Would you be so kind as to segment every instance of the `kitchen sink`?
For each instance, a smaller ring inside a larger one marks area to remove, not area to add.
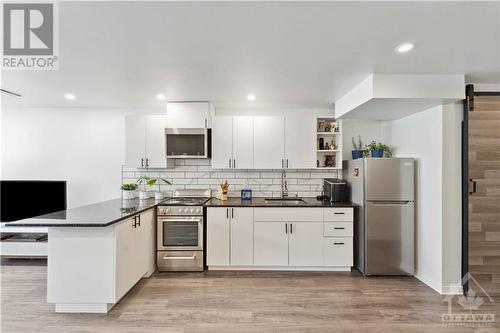
[[[273,205],[301,205],[306,204],[306,202],[300,198],[294,197],[285,198],[287,197],[283,198],[265,198],[265,200],[266,204]]]

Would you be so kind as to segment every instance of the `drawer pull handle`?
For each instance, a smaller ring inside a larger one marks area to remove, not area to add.
[[[346,213],[344,212],[334,212],[335,215],[343,215]]]
[[[344,242],[334,242],[334,245],[344,245]]]
[[[343,230],[346,228],[342,227],[334,227],[335,230]]]
[[[194,255],[189,257],[187,256],[181,256],[177,257],[173,256],[164,256],[163,259],[166,260],[193,260],[197,257]]]

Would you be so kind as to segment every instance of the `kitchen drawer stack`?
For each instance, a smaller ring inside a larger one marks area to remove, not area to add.
[[[324,208],[323,241],[323,264],[326,266],[353,266],[353,208]]]

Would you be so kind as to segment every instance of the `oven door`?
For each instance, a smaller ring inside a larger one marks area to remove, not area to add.
[[[203,217],[170,216],[166,217],[158,217],[158,227],[157,250],[188,250],[192,251],[197,250],[203,250]]]

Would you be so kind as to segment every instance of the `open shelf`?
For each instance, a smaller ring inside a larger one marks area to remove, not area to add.
[[[315,169],[328,170],[342,170],[342,131],[341,122],[336,120],[333,116],[318,116],[316,122],[316,135],[317,139],[316,146],[316,154],[317,162],[320,166]],[[337,149],[318,149],[321,147],[331,147],[332,145]],[[334,165],[331,167],[324,166],[325,164]],[[333,130],[338,128],[338,131]]]
[[[337,132],[317,132],[317,135],[339,135],[342,133],[339,131]]]

